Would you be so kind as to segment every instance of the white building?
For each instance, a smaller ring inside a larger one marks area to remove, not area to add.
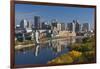
[[[60,31],[61,31],[61,23],[58,23],[57,26],[57,30]]]
[[[20,23],[20,27],[23,29],[28,27],[28,23],[29,23],[27,20],[23,19]]]

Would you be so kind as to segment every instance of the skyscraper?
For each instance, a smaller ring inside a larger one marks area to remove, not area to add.
[[[45,22],[42,22],[42,29],[46,29]]]
[[[71,32],[73,31],[73,23],[67,23],[67,30]]]
[[[80,32],[81,26],[77,20],[75,22],[75,31],[76,33]]]
[[[40,29],[40,16],[34,16],[34,25],[35,29]]]
[[[65,30],[65,23],[61,23],[61,29],[62,31]]]
[[[28,27],[28,21],[24,19],[22,20],[21,20],[20,24],[20,28],[24,29]]]
[[[32,28],[32,24],[28,21],[27,26],[27,28]]]
[[[57,23],[58,23],[56,19],[53,19],[51,22],[52,29],[54,29],[55,26],[57,29]]]
[[[51,26],[46,22],[42,22],[41,25],[41,29],[51,29]]]
[[[77,20],[73,20],[73,22],[67,24],[67,30],[71,32],[76,32],[76,33],[80,32],[81,26]]]
[[[72,23],[72,32],[75,32],[76,28],[76,27],[75,23]]]
[[[89,30],[89,24],[87,23],[83,23],[82,30],[84,32],[88,32]]]
[[[57,30],[60,31],[61,31],[61,23],[58,23],[57,26]]]

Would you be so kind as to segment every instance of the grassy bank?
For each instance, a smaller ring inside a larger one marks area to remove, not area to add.
[[[67,63],[65,64],[74,63],[84,63],[95,62],[95,37],[89,37],[82,39],[82,42],[80,43],[75,43],[68,47],[70,51],[67,53],[63,54],[60,56],[48,62],[48,64],[58,64]]]

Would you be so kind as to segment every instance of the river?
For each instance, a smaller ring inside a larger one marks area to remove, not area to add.
[[[16,50],[15,53],[15,65],[19,65],[34,64],[47,64],[48,61],[50,61],[55,58],[61,55],[62,54],[70,52],[69,51],[68,46],[72,45],[71,44],[76,42],[77,41],[81,41],[76,39],[77,38],[72,38],[70,39],[61,39],[49,40],[49,41],[42,44],[39,44],[31,47],[23,48],[19,50]]]

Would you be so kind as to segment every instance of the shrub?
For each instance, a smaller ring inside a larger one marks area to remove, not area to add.
[[[82,53],[78,51],[73,50],[67,54],[73,58],[73,60],[74,60],[79,58],[82,54]]]
[[[84,56],[86,57],[88,63],[89,62],[93,62],[95,59],[95,51],[86,51],[88,52],[84,52]]]
[[[93,50],[94,48],[94,43],[92,42],[88,42],[90,43],[81,43],[83,44],[79,43],[77,43],[79,44],[75,43],[71,46],[70,47],[71,50],[74,50],[82,52],[89,51]]]
[[[65,54],[61,55],[61,56],[56,58],[51,61],[48,62],[48,64],[59,64],[68,63],[72,63],[73,61],[72,57],[66,54]]]
[[[88,37],[86,37],[82,39],[83,43],[85,43],[90,41],[92,40]]]

